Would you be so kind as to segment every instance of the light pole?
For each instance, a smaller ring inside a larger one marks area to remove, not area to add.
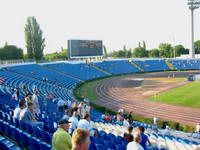
[[[193,58],[195,57],[194,42],[194,17],[193,13],[194,15],[194,10],[198,8],[199,8],[200,4],[200,2],[196,0],[188,0],[189,9],[191,10],[191,43],[192,41],[191,45],[191,49],[189,53],[190,57]]]

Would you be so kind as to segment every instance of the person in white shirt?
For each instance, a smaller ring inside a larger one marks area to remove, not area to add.
[[[196,126],[196,132],[199,133],[200,133],[200,124],[199,122]]]
[[[168,125],[166,127],[162,132],[164,135],[170,135],[170,129]]]
[[[154,116],[153,120],[153,124],[156,125],[157,125],[158,120],[159,119]]]
[[[40,108],[37,95],[39,93],[36,91],[35,90],[32,96],[33,109],[33,113],[39,115],[40,113]]]
[[[124,119],[123,122],[123,126],[127,127],[131,126],[130,125],[127,119]]]
[[[65,116],[64,114],[63,119],[65,119],[69,120],[71,112],[72,111],[68,109],[68,110],[65,111]]]
[[[13,117],[19,119],[20,119],[20,114],[22,111],[26,106],[25,107],[25,102],[23,101],[19,101],[19,107],[17,107],[15,108]]]
[[[78,123],[78,128],[88,129],[86,130],[90,131],[91,127],[89,121],[90,117],[88,113],[86,113],[83,115],[83,119],[81,119]]]
[[[59,98],[58,101],[57,105],[59,110],[62,111],[64,110],[65,101],[63,99]]]
[[[135,133],[137,134],[134,134],[134,141],[133,142],[129,142],[127,146],[127,150],[144,150],[142,146],[139,144],[141,140],[141,137],[139,133]]]
[[[84,113],[85,113],[84,106],[84,102],[80,102],[80,104],[78,106],[78,112],[79,116],[83,117]]]
[[[76,111],[74,111],[73,114],[73,116],[69,118],[69,122],[72,122],[70,123],[69,132],[70,136],[73,132],[78,126],[78,121],[79,123],[77,116],[78,116],[78,112]]]

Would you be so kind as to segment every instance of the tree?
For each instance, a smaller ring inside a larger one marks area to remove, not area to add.
[[[64,49],[62,47],[60,52],[50,53],[52,54],[47,54],[44,56],[45,60],[51,61],[54,60],[59,59],[66,60],[68,57],[68,52],[67,54],[68,50],[66,49]]]
[[[144,40],[143,43],[143,47],[146,51],[146,44]]]
[[[148,55],[146,54],[148,54],[146,50],[142,47],[138,47],[134,49],[133,56],[136,57],[140,58],[143,57],[147,57]]]
[[[38,60],[42,59],[43,55],[43,51],[45,46],[45,39],[42,37],[43,33],[41,29],[40,28],[39,24],[37,22],[35,17],[28,17],[27,22],[27,24],[25,26],[25,36],[26,46],[27,50],[28,58],[36,58],[34,59]]]
[[[166,43],[162,43],[159,45],[160,55],[161,56],[165,58],[168,58],[173,57],[173,49],[171,45],[171,44]]]
[[[188,54],[188,50],[183,47],[185,46],[181,45],[176,45],[174,48],[175,51],[175,55],[176,57],[181,55],[182,54]]]
[[[103,45],[104,55],[106,58],[108,56],[107,49],[105,45]]]
[[[0,59],[3,60],[10,60],[19,59],[23,59],[23,51],[22,49],[17,47],[14,45],[9,45],[6,43],[4,47],[0,48]]]
[[[200,40],[196,41],[195,41],[194,45],[195,49],[195,54],[200,54]]]
[[[159,50],[157,49],[153,49],[149,51],[149,57],[160,57]]]
[[[132,49],[130,47],[130,49],[126,51],[126,56],[127,58],[131,58],[132,56]]]

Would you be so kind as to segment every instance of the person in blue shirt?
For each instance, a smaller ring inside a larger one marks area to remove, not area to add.
[[[140,145],[141,143],[141,146],[145,149],[143,150],[147,150],[147,141],[149,145],[151,145],[150,140],[149,142],[148,136],[144,134],[145,129],[144,128],[143,126],[139,126],[138,130],[139,128],[139,131],[138,131],[141,137]]]

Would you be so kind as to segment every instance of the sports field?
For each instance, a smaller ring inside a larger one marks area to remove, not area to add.
[[[196,107],[200,108],[200,82],[191,82],[186,85],[173,89],[170,90],[160,94],[156,95],[153,96],[149,98],[150,100],[159,101],[166,103],[179,105],[192,107]]]

